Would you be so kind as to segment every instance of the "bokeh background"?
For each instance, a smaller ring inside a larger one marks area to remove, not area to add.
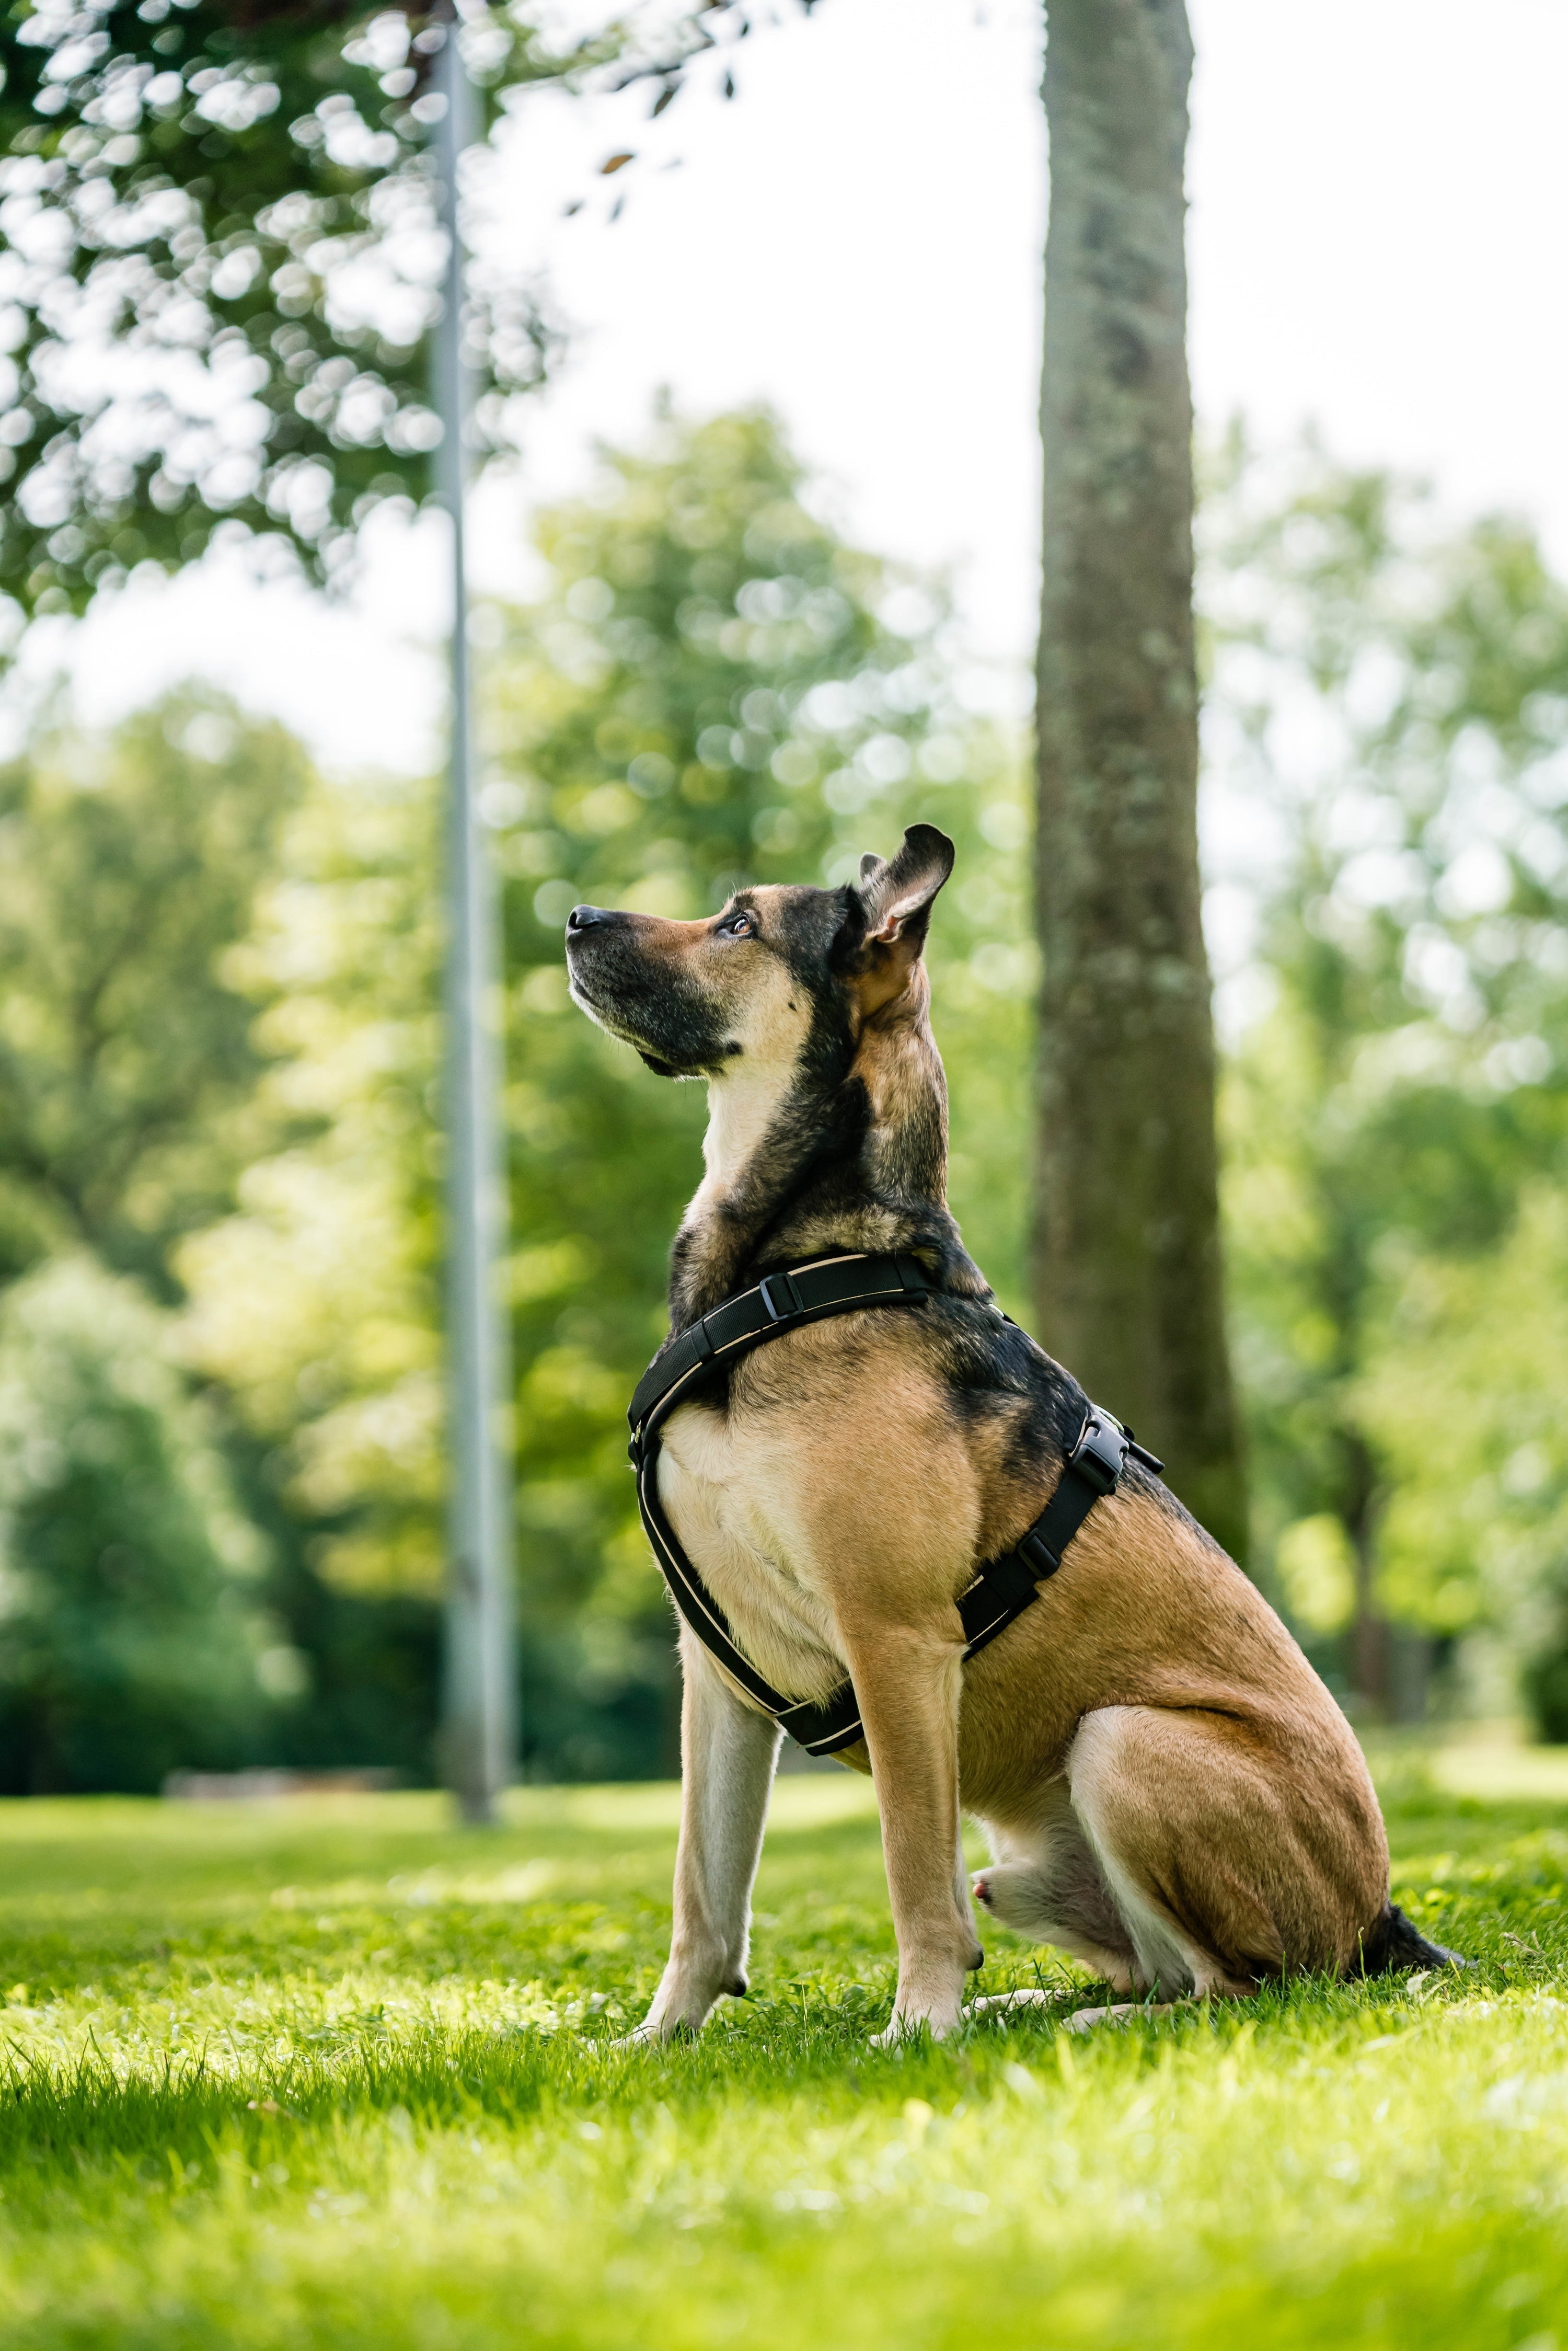
[[[642,1778],[673,1768],[677,1699],[668,1613],[637,1524],[622,1416],[661,1332],[664,1252],[698,1166],[699,1090],[663,1085],[569,1008],[560,926],[577,898],[696,915],[743,880],[840,880],[919,817],[959,843],[930,955],[953,1102],[952,1205],[1007,1306],[1024,1317],[1035,998],[1029,681],[1040,489],[1034,416],[1045,190],[1037,10],[1010,0],[828,0],[756,30],[728,99],[709,74],[651,124],[647,91],[526,92],[472,186],[475,249],[548,320],[542,384],[514,395],[509,446],[474,493],[484,813],[504,887],[524,1773],[538,1780]],[[1247,1426],[1254,1573],[1364,1720],[1501,1717],[1568,1740],[1568,483],[1562,451],[1563,197],[1553,99],[1568,64],[1568,24],[1546,0],[1505,0],[1486,29],[1450,0],[1271,10],[1196,0],[1192,355],[1200,420],[1205,910],[1217,984],[1232,1353]],[[40,590],[16,605],[0,784],[0,1790],[154,1789],[177,1770],[434,1768],[443,1556],[438,1058],[442,521],[392,486],[342,550],[329,596],[277,544],[232,532],[166,566],[130,551],[91,595]],[[14,152],[0,204],[5,298],[26,297],[28,154]]]

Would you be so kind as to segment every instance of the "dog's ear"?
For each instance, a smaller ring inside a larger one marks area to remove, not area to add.
[[[932,903],[952,871],[955,858],[954,842],[934,827],[917,824],[907,831],[901,849],[887,862],[869,854],[862,859],[860,885],[852,897],[864,925],[851,970],[862,1015],[869,1016],[903,996],[925,941]]]
[[[902,846],[890,862],[869,854],[862,858],[859,896],[865,914],[867,944],[906,944],[910,959],[918,955],[927,931],[931,904],[953,870],[956,850],[951,840],[933,826],[918,824],[907,829]]]

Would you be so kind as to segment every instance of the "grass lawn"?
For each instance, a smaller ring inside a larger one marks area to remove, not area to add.
[[[1385,1775],[1399,1897],[1422,1928],[1480,1959],[1473,1975],[1351,1989],[1316,1986],[1079,2039],[1036,2017],[884,2054],[866,2046],[890,2007],[892,1946],[869,1792],[847,1775],[780,1783],[759,1888],[753,1998],[726,2004],[702,2042],[659,2054],[612,2046],[653,1983],[664,1954],[677,1798],[668,1787],[520,1792],[499,1833],[456,1833],[423,1794],[198,1809],[107,1800],[0,1804],[0,1991],[9,2081],[0,2103],[0,2347],[415,2346],[542,2345],[647,2351],[760,2342],[812,2351],[923,2351],[927,2346],[1464,2346],[1485,2351],[1568,2351],[1568,1758],[1448,1756],[1433,1770],[1396,1761]],[[993,1928],[987,1990],[1035,1980],[1034,1956]]]

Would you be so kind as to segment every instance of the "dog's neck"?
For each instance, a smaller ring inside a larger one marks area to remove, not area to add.
[[[709,1079],[710,1117],[704,1146],[706,1175],[686,1212],[673,1249],[670,1291],[671,1331],[677,1332],[774,1267],[841,1251],[912,1251],[943,1285],[964,1296],[990,1294],[964,1249],[946,1202],[946,1096],[945,1076],[927,1016],[924,971],[916,987],[841,1040],[822,1040],[791,1070],[737,1063]]]

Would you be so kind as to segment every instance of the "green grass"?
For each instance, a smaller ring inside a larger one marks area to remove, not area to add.
[[[890,2053],[867,2046],[890,2009],[892,1946],[869,1792],[849,1777],[780,1783],[760,1884],[753,1998],[727,2004],[700,2043],[654,2053],[613,2048],[663,1960],[677,1797],[666,1787],[519,1792],[496,1834],[453,1831],[434,1797],[403,1796],[200,1809],[105,1801],[0,1805],[0,2351],[86,2347],[593,2346],[593,2351],[675,2351],[763,2341],[827,2351],[926,2351],[926,2346],[1473,2346],[1479,2351],[1568,2351],[1568,1771],[1563,1758],[1444,1757],[1435,1771],[1395,1757],[1385,1776],[1398,1896],[1424,1928],[1481,1960],[1472,1976],[1353,1989],[1317,1985],[1076,2040],[1038,2017]],[[988,1990],[1035,1980],[1035,1956],[993,1929]]]

